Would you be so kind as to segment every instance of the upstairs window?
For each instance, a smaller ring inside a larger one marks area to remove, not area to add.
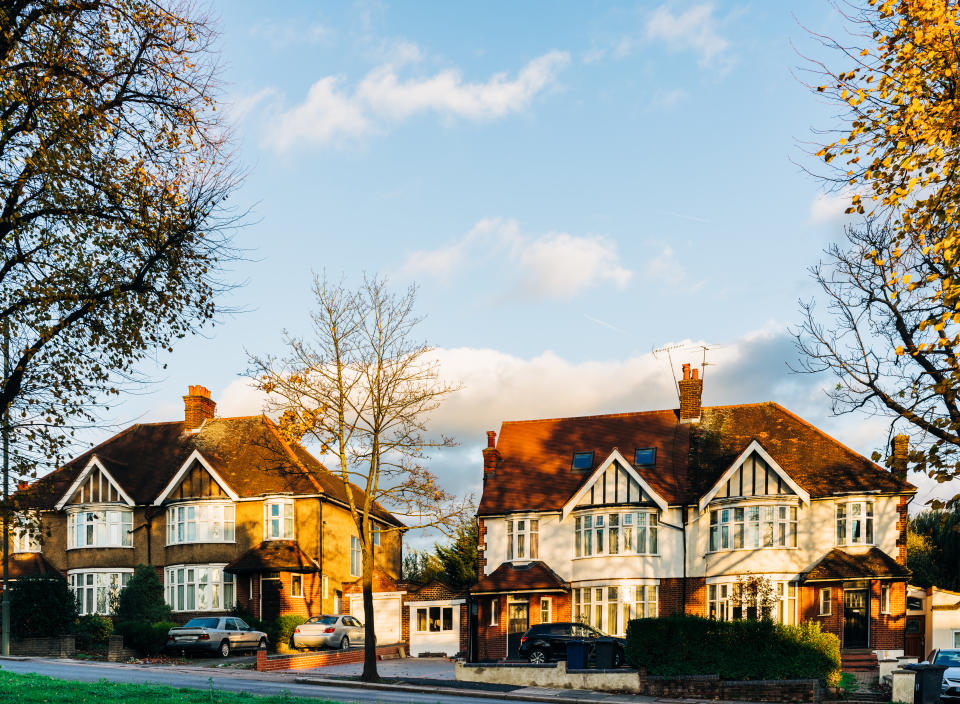
[[[578,471],[589,470],[593,468],[594,456],[594,452],[592,451],[574,452],[572,463],[572,471]]]
[[[235,542],[235,507],[231,504],[212,503],[204,502],[194,504],[180,505],[169,508],[167,514],[167,544]]]
[[[358,577],[362,575],[362,555],[360,539],[355,536],[351,536],[350,543],[350,572],[351,576]]]
[[[520,560],[533,560],[538,559],[538,541],[539,523],[538,519],[506,520],[507,542],[506,548],[507,554],[507,561]]]
[[[761,505],[711,510],[710,519],[710,552],[741,549],[797,547],[797,507],[781,505]]]
[[[81,511],[68,513],[67,548],[108,547],[132,547],[133,539],[132,535],[133,513],[131,509],[118,509],[114,510]]]
[[[634,465],[641,467],[653,467],[656,463],[656,448],[639,448],[635,450]]]
[[[575,557],[585,557],[594,555],[643,554],[656,555],[658,548],[658,516],[655,511],[584,514],[575,517]]]
[[[38,529],[39,521],[35,518],[31,519],[21,515],[14,516],[11,535],[10,547],[11,553],[37,553],[41,552],[41,546],[40,535]]]
[[[838,503],[836,509],[836,525],[837,545],[872,545],[874,541],[874,509],[872,501],[854,501],[852,502]]]
[[[278,500],[270,500],[265,503],[265,531],[266,539],[281,539],[290,540],[294,539],[294,504],[292,499],[282,499]]]

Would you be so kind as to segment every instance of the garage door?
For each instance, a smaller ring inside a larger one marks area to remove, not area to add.
[[[398,594],[386,596],[374,595],[374,625],[378,644],[383,645],[401,642],[401,596]],[[351,595],[351,605],[350,614],[364,623],[363,595]]]

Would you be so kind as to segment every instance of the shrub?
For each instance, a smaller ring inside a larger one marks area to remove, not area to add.
[[[130,622],[143,621],[149,623],[154,623],[162,621],[169,621],[171,617],[171,609],[165,602],[163,585],[153,566],[141,564],[135,568],[135,572],[126,586],[120,591],[116,614],[118,622]]]
[[[281,616],[271,623],[266,631],[271,644],[275,647],[281,644],[289,645],[295,628],[307,621],[304,617],[296,615]]]
[[[232,609],[232,615],[241,619],[255,630],[266,632],[263,622],[255,617],[252,612],[238,604]]]
[[[11,629],[13,636],[17,638],[55,636],[69,633],[77,617],[77,606],[75,598],[64,579],[56,577],[24,577],[10,584]]]
[[[629,622],[627,632],[626,659],[632,666],[645,668],[650,675],[670,676],[704,674],[716,674],[725,679],[773,679],[816,678],[828,684],[835,684],[840,674],[839,638],[821,631],[818,623],[809,622],[799,626],[785,626],[766,619],[755,621],[750,620],[722,621],[690,616],[672,616],[660,618],[634,620]]]
[[[162,652],[167,640],[168,631],[172,628],[177,627],[176,623],[165,621],[154,623],[139,620],[118,623],[116,630],[124,636],[124,645],[135,650],[139,656],[144,657],[154,656]]]
[[[77,647],[81,650],[99,649],[105,646],[114,629],[112,620],[105,616],[94,614],[80,616],[72,630],[77,637]]]

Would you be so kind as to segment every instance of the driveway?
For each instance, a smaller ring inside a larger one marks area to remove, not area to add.
[[[387,679],[401,678],[406,679],[410,678],[434,680],[455,680],[455,663],[443,658],[407,658],[403,659],[378,661],[377,666],[378,673],[381,677]],[[328,677],[360,676],[363,669],[363,662],[315,668],[309,672],[314,675]]]

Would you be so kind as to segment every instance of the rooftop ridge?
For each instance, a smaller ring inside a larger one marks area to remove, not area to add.
[[[547,418],[502,421],[502,425],[527,423],[550,422],[568,420],[578,420],[601,419],[627,417],[660,414],[677,414],[678,409],[674,408],[667,409],[655,409],[651,410],[575,416],[566,416]],[[703,406],[701,410],[719,410],[731,408],[741,408],[774,405],[782,408],[779,404],[773,401],[763,401],[751,403],[708,406]]]

